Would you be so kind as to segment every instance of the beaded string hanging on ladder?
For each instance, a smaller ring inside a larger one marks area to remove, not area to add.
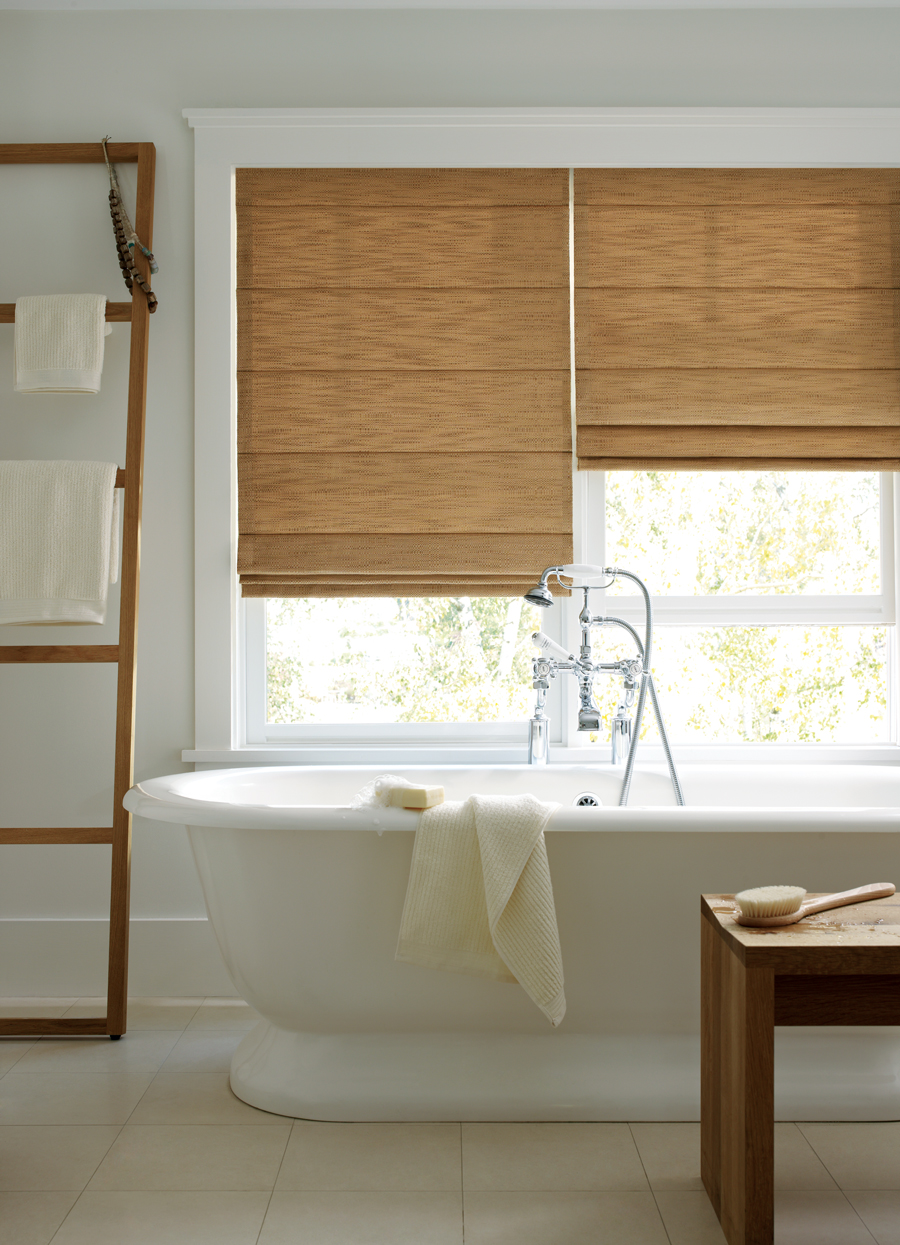
[[[158,266],[152,252],[141,243],[128,216],[115,169],[109,158],[107,146],[111,136],[107,135],[102,141],[103,149],[110,182],[109,203],[115,234],[120,267],[127,287],[130,292],[135,281],[147,296],[149,312],[154,313],[159,302],[152,289],[135,267],[133,255],[136,246],[147,259],[151,274],[158,273]]]

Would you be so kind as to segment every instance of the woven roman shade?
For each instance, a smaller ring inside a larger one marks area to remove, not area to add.
[[[237,170],[238,440],[239,530],[238,568],[245,597],[516,595],[533,585],[543,568],[572,558],[568,233],[567,170],[245,169]]]
[[[578,466],[584,469],[900,469],[900,169],[598,169],[575,171],[575,326]]]

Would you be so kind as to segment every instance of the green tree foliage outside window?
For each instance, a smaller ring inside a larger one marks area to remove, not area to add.
[[[607,477],[607,544],[609,561],[638,569],[655,595],[766,597],[871,594],[879,592],[879,479],[875,473],[781,472],[614,472]],[[887,636],[884,628],[857,626],[744,626],[660,628],[653,666],[670,733],[679,740],[734,742],[871,742],[887,737]],[[655,724],[648,720],[647,733],[655,735]]]
[[[522,720],[532,713],[530,635],[541,626],[535,609],[519,598],[451,598],[272,600],[268,601],[268,721],[279,723],[319,721],[468,722]]]

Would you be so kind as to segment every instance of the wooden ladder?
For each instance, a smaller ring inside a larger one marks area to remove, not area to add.
[[[149,314],[146,296],[135,282],[130,303],[107,303],[107,321],[131,323],[125,469],[117,474],[115,487],[124,489],[124,503],[119,640],[117,645],[0,645],[0,663],[118,663],[117,697],[112,822],[111,827],[0,827],[0,844],[54,844],[103,843],[112,845],[107,1006],[104,1017],[78,1019],[35,1017],[0,1018],[0,1035],[109,1035],[115,1039],[126,1032],[130,888],[131,817],[121,803],[133,782],[137,619],[139,591],[141,513],[149,330]],[[143,244],[152,249],[156,146],[151,143],[108,143],[111,162],[137,162],[137,197],[134,227]],[[0,164],[63,164],[104,163],[103,147],[98,143],[0,144]],[[0,323],[14,324],[16,304],[0,304]],[[149,270],[146,258],[135,251],[135,265],[149,284]],[[101,182],[98,186],[98,200],[103,203]]]

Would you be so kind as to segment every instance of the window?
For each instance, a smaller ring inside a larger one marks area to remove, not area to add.
[[[266,603],[266,689],[267,723],[286,725],[297,723],[466,722],[523,721],[533,713],[530,635],[541,626],[540,610],[518,597],[268,599]]]
[[[634,167],[745,165],[895,166],[900,148],[900,110],[854,110],[852,118],[840,110],[661,110],[631,114],[614,110],[503,110],[453,112],[291,110],[287,112],[203,110],[189,115],[197,148],[196,210],[210,254],[234,254],[233,168],[270,166],[503,167],[516,163],[554,169],[563,164],[585,167],[629,163]],[[235,589],[234,400],[234,262],[197,272],[197,747],[184,753],[187,761],[222,761],[247,755],[257,760],[291,759],[289,750],[278,751],[278,732],[314,729],[277,724],[266,733],[265,682],[265,618],[258,602],[240,602]],[[770,640],[779,627],[795,636],[804,624],[831,627],[888,627],[892,624],[893,547],[889,497],[882,490],[880,555],[883,573],[876,591],[823,592],[811,577],[802,593],[764,592],[673,593],[657,596],[657,679],[662,683],[665,632],[748,626],[749,613]],[[457,740],[468,725],[484,740],[503,737],[517,744],[505,758],[501,748],[472,750],[471,759],[521,759],[524,726],[424,723],[385,722],[370,728],[370,735],[392,749],[400,739]],[[605,538],[604,479],[596,472],[578,480],[575,560],[597,560]],[[361,729],[352,723],[336,724],[331,732],[336,749],[308,750],[298,760],[350,760],[353,755],[338,749]],[[563,730],[559,742],[573,746],[582,740],[566,736],[570,717],[562,694],[550,714]],[[615,609],[637,619],[636,598],[620,597]],[[543,624],[546,631],[563,618],[562,608]]]
[[[719,474],[708,472],[614,472],[607,475],[606,506],[607,561],[635,569],[648,583],[656,608],[655,676],[672,742],[886,744],[892,735],[888,705],[892,636],[892,476],[872,473],[745,471]],[[647,736],[653,738],[656,724],[648,723]]]
[[[244,602],[247,621],[247,730],[251,744],[298,743],[325,748],[356,745],[371,747],[382,741],[426,748],[439,746],[473,750],[459,760],[484,760],[479,748],[487,746],[497,762],[521,760],[533,707],[531,633],[540,628],[559,636],[565,619],[558,610],[552,619],[520,597],[250,599]],[[557,688],[551,704],[559,740],[562,723],[560,692]]]

